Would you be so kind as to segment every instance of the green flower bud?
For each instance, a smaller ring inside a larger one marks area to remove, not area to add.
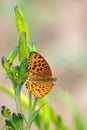
[[[5,122],[5,126],[12,126],[12,125],[9,119],[6,119]]]
[[[23,14],[19,8],[20,7],[16,6],[14,7],[15,11],[16,23],[19,35],[23,32],[26,32],[26,40],[29,44],[30,42],[30,38],[29,34],[28,27],[27,23]]]
[[[11,121],[8,119],[7,120],[6,118],[5,123],[6,130],[15,130],[13,126],[12,125]]]
[[[19,67],[18,65],[14,67],[13,70],[14,77],[17,77],[18,79],[20,69],[20,65]]]
[[[24,77],[25,76],[26,78],[26,74],[27,64],[27,59],[23,59],[20,65],[20,75]]]
[[[35,42],[34,42],[30,45],[31,44],[27,44],[28,51],[29,53],[33,51],[37,52],[38,50],[37,46]]]
[[[8,107],[2,106],[2,108],[1,112],[4,117],[10,118],[11,117],[11,113],[10,109],[6,108]]]
[[[14,128],[10,126],[6,126],[6,130],[16,130]]]
[[[22,125],[23,125],[24,119],[24,115],[23,115],[20,113],[18,113],[18,116],[20,120],[21,124]]]
[[[20,119],[16,113],[13,113],[12,116],[12,120],[15,125],[19,127],[21,126],[21,124]]]
[[[3,105],[2,108],[3,109],[5,109],[7,107]]]
[[[14,60],[17,55],[19,51],[19,49],[20,48],[16,47],[14,48],[10,51],[6,57],[7,61],[9,60],[11,62]]]
[[[15,124],[19,122],[19,119],[16,113],[14,112],[12,115],[12,120]]]
[[[36,52],[38,51],[38,50],[37,46],[35,42],[32,42],[31,47],[32,45],[32,50]]]
[[[9,70],[9,62],[7,61],[5,56],[3,56],[1,61],[2,63],[3,68],[7,71]]]
[[[26,43],[27,45],[26,38],[26,34],[27,33],[23,32],[20,34],[19,43],[19,61],[21,61],[25,58],[28,58],[29,53],[28,50],[27,46]]]
[[[29,53],[33,51],[32,46],[29,44],[27,44],[28,51]]]

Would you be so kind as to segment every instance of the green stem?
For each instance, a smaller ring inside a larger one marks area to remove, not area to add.
[[[38,100],[38,98],[35,98],[34,103],[32,108],[32,112],[36,111],[35,110],[36,105]]]
[[[29,92],[29,108],[28,119],[28,123],[30,119],[30,117],[29,119],[31,111],[32,107],[32,94],[33,93]]]
[[[29,92],[29,111],[32,106],[32,94],[33,93]]]
[[[32,122],[32,118],[35,111],[35,108],[37,104],[38,99],[36,97],[32,106],[32,93],[30,91],[29,96],[29,109],[28,122],[29,130],[30,130]]]
[[[22,113],[22,110],[20,98],[20,94],[22,86],[23,85],[19,84],[16,86],[15,93],[15,97],[16,107],[17,113],[20,112]]]

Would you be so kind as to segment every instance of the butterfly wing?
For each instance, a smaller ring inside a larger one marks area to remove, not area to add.
[[[28,70],[28,75],[29,77],[34,74],[35,75],[36,74],[38,76],[44,76],[42,77],[48,76],[52,76],[52,74],[49,64],[47,62],[39,53],[35,52],[31,52],[29,57]]]
[[[34,95],[35,97],[40,98],[46,95],[51,89],[53,85],[52,81],[40,82],[42,81],[34,81],[28,80],[26,84],[26,86],[30,92],[31,91]]]

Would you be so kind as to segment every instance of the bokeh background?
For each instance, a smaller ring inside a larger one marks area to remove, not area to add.
[[[51,98],[50,103],[53,107],[57,113],[61,115],[70,128],[70,129],[74,130],[71,119],[72,119],[72,115],[70,111],[66,105],[60,100],[57,99],[57,92],[60,86],[60,81],[61,81],[66,92],[70,94],[73,97],[77,104],[80,110],[85,122],[87,122],[87,12],[87,1],[85,0],[43,0],[45,1],[39,0],[36,1],[32,0],[0,0],[0,58],[5,55],[13,48],[18,45],[18,33],[16,27],[15,19],[14,6],[17,5],[20,7],[25,16],[29,26],[30,34],[31,41],[36,43],[39,49],[39,53],[47,60],[52,69],[53,75],[57,77],[58,78],[53,89],[47,97]],[[0,109],[3,104],[15,111],[15,103],[10,97],[5,94],[1,92],[0,93]],[[3,85],[12,85],[10,81],[6,76],[1,64],[0,65],[0,84]],[[24,91],[27,95],[27,91],[24,85],[23,90]],[[0,116],[0,122],[4,121],[1,115]]]

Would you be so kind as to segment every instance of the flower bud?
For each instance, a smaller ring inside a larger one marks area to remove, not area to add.
[[[5,122],[5,124],[6,130],[15,130],[10,121],[11,120],[6,119]]]
[[[37,52],[38,50],[37,46],[35,42],[32,42],[31,47],[32,45],[32,51],[33,51]]]
[[[30,39],[29,35],[28,26],[26,22],[25,18],[23,14],[17,5],[16,7],[15,5],[14,9],[15,11],[16,23],[19,35],[23,32],[26,32],[26,40],[29,44],[30,43]]]
[[[24,121],[24,115],[20,113],[18,113],[18,116],[21,122],[22,125]]]
[[[19,49],[20,48],[16,47],[14,48],[10,51],[6,57],[7,62],[9,60],[11,62],[14,60],[17,55],[19,51]]]
[[[25,58],[28,58],[29,53],[28,50],[27,46],[26,43],[27,45],[26,38],[26,34],[27,33],[23,32],[20,34],[19,43],[19,61],[21,61]]]
[[[6,108],[8,107],[2,106],[2,108],[1,112],[4,117],[10,118],[11,117],[11,113],[10,109]]]
[[[12,116],[12,120],[15,125],[19,127],[20,127],[21,123],[20,124],[20,119],[16,113],[13,113]]]
[[[3,68],[7,71],[9,70],[9,62],[7,61],[5,56],[3,56],[1,61],[2,63]]]
[[[26,78],[26,74],[27,64],[27,59],[23,59],[20,65],[20,74],[23,78],[25,76]]]

